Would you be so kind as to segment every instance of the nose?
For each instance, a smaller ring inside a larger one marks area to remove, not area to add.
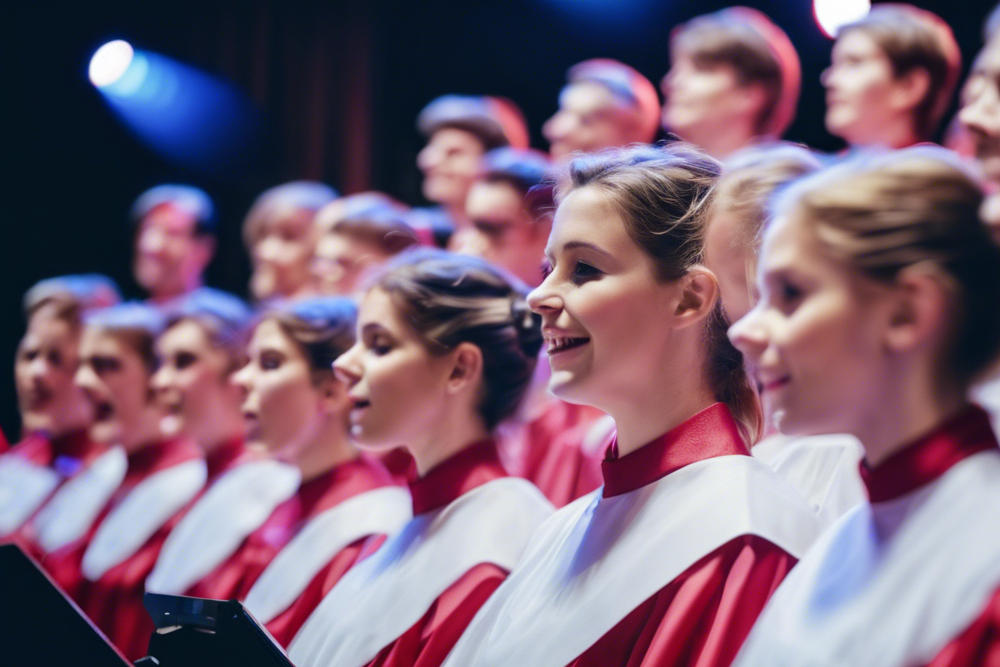
[[[247,363],[239,369],[231,374],[229,380],[231,384],[239,389],[244,397],[249,393],[250,387],[251,363]]]
[[[100,384],[97,377],[90,365],[86,363],[82,363],[78,368],[74,376],[74,384],[86,393],[94,391]]]
[[[992,100],[987,99],[991,96],[984,92],[980,92],[969,100],[959,111],[958,120],[966,128],[975,132],[987,133],[992,121],[992,125],[998,125],[997,119],[1000,114],[1000,96],[994,95]]]
[[[527,298],[528,304],[532,311],[542,316],[551,318],[557,315],[563,309],[563,302],[561,297],[550,282],[551,274],[542,281],[542,282],[529,293]]]
[[[50,365],[44,354],[37,354],[28,364],[28,375],[34,380],[42,379],[47,373],[50,368]]]
[[[432,145],[427,145],[418,153],[417,160],[417,166],[422,172],[426,172],[435,166],[440,160],[440,151]]]
[[[547,141],[551,142],[560,140],[565,137],[568,132],[570,122],[566,114],[562,110],[558,111],[543,124],[542,132]]]
[[[768,345],[769,335],[765,322],[765,318],[761,309],[755,307],[740,319],[730,326],[728,333],[729,341],[750,361],[754,361],[760,358]]]
[[[337,379],[348,387],[354,386],[360,379],[363,373],[359,358],[360,350],[360,343],[356,343],[350,348],[335,360],[333,366],[334,374]]]
[[[165,237],[163,233],[154,227],[148,227],[141,230],[138,242],[138,247],[141,252],[148,254],[155,254],[161,251],[165,244]]]
[[[150,386],[154,394],[162,391],[170,387],[174,380],[174,373],[172,367],[168,364],[164,362],[153,375],[150,380]]]
[[[832,80],[834,73],[834,67],[831,65],[822,70],[820,74],[819,80],[821,84],[824,88],[830,88],[833,84]]]

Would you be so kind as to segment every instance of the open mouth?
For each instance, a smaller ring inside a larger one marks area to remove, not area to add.
[[[556,354],[580,347],[588,343],[590,339],[585,337],[555,337],[546,339],[547,345],[547,354],[552,355]]]
[[[104,401],[100,401],[94,405],[94,422],[102,422],[111,420],[114,416],[114,408],[111,403]]]
[[[352,402],[353,400],[352,410],[360,410],[365,408],[370,407],[371,403],[369,400],[365,399],[352,398]]]
[[[758,379],[759,386],[761,393],[771,392],[782,388],[790,382],[790,376],[782,376],[782,377],[763,379],[764,380]]]
[[[31,409],[38,409],[46,406],[46,404],[52,399],[52,394],[46,389],[37,387],[27,391],[27,403]]]

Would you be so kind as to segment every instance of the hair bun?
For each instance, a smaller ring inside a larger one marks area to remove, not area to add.
[[[518,334],[518,338],[522,349],[527,356],[532,357],[536,356],[540,349],[542,341],[541,328],[541,317],[532,311],[524,295],[515,292],[511,298],[511,317]]]

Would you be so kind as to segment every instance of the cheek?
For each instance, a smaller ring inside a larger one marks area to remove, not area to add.
[[[277,378],[261,382],[258,388],[260,418],[262,427],[270,431],[285,433],[292,432],[305,425],[311,415],[314,403],[311,386],[300,378]]]

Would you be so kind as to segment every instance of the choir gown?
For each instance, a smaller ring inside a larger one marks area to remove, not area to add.
[[[89,466],[107,448],[103,445],[92,441],[85,430],[75,432],[56,438],[50,438],[41,433],[31,434],[5,453],[0,454],[0,539],[12,538],[18,529],[28,521],[63,483]]]
[[[850,511],[823,535],[777,591],[747,641],[736,663],[742,666],[817,666],[864,665],[870,667],[926,665],[945,667],[998,664],[1000,657],[1000,452],[986,412],[976,406],[968,408],[873,467],[862,466],[862,475],[870,501]]]
[[[726,406],[716,403],[642,448],[619,458],[613,445],[602,465],[604,487],[562,508],[539,528],[519,564],[472,621],[444,664],[453,666],[562,665],[602,667],[652,665],[719,667],[729,664],[769,596],[816,536],[819,522],[798,493],[749,453]]]
[[[325,597],[292,640],[288,653],[297,667],[365,665],[423,667],[440,664],[477,610],[502,581],[517,560],[535,528],[552,512],[552,505],[528,481],[508,476],[500,464],[493,441],[472,444],[410,484],[413,518],[369,556],[346,573]]]

